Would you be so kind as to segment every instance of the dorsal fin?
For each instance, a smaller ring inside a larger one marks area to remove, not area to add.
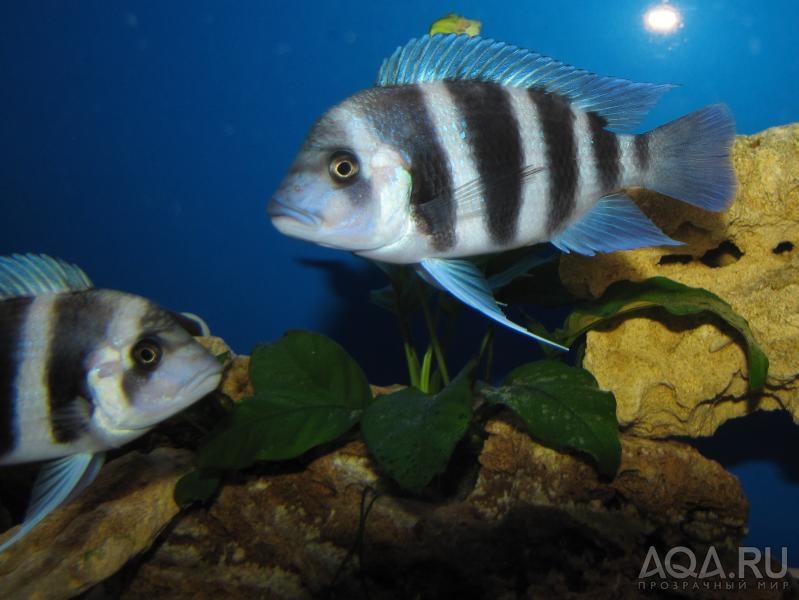
[[[87,275],[78,267],[62,260],[43,255],[29,254],[21,255],[15,254],[9,257],[0,257],[0,299],[23,296],[33,296],[46,293],[55,293],[69,291],[79,291],[89,289],[93,287]]]
[[[376,84],[380,86],[400,85],[445,80],[472,80],[489,81],[514,87],[538,88],[567,97],[576,108],[588,112],[595,112],[606,119],[608,128],[620,131],[629,131],[637,125],[662,94],[675,87],[667,84],[638,83],[618,78],[600,76],[559,62],[551,58],[518,47],[493,40],[454,34],[427,36],[413,40],[398,49],[381,64]]]

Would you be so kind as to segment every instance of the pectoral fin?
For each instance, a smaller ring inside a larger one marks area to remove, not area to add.
[[[25,536],[43,519],[60,506],[73,498],[92,482],[98,473],[103,463],[104,454],[80,453],[52,461],[44,465],[38,475],[31,496],[31,501],[24,520],[15,533],[10,537],[0,544],[0,552],[4,551]]]
[[[499,307],[483,274],[474,264],[467,260],[445,259],[430,258],[422,260],[418,267],[427,281],[432,280],[436,285],[450,293],[461,301],[497,322],[509,328],[539,341],[564,351],[569,351],[566,347],[532,333],[523,327],[508,319]]]

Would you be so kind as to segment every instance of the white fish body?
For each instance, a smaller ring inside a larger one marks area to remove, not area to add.
[[[565,252],[592,253],[680,243],[662,233],[623,192],[629,187],[645,187],[709,210],[723,210],[734,195],[735,184],[729,155],[734,133],[734,122],[725,106],[710,106],[645,134],[627,134],[670,86],[638,83],[593,75],[525,50],[494,41],[455,35],[413,39],[383,63],[375,87],[355,94],[327,112],[315,123],[287,176],[271,200],[269,210],[274,225],[285,234],[352,252],[377,261],[416,265],[418,270],[461,300],[507,326],[541,340],[507,319],[496,304],[482,275],[465,257],[517,248],[548,241]]]
[[[91,482],[102,464],[103,452],[141,436],[152,427],[212,391],[221,379],[221,367],[216,359],[194,340],[177,318],[143,298],[121,292],[93,289],[87,277],[77,267],[45,256],[19,255],[0,258],[0,465],[52,460],[41,471],[26,518],[15,534],[0,544],[1,552],[29,531],[40,519]]]

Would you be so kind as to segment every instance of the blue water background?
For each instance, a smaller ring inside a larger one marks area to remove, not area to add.
[[[453,10],[483,21],[485,35],[537,50],[585,69],[635,80],[682,84],[662,99],[642,126],[647,129],[712,102],[726,102],[735,114],[740,134],[799,120],[797,40],[799,5],[795,0],[674,2],[684,13],[685,26],[667,39],[645,32],[641,16],[650,3],[637,1],[533,2],[222,2],[173,0],[168,2],[51,1],[5,2],[0,4],[0,253],[44,252],[76,262],[101,286],[137,292],[172,308],[197,312],[239,352],[247,353],[256,342],[274,340],[291,328],[315,329],[333,336],[355,355],[373,382],[403,381],[403,357],[394,319],[367,302],[367,291],[384,283],[380,272],[345,254],[282,237],[267,221],[264,208],[313,120],[330,105],[372,82],[382,57],[410,38],[424,33],[431,21]],[[750,544],[789,548],[790,563],[799,565],[799,489],[797,428],[785,416],[761,415],[727,425],[702,451],[717,457],[742,478],[752,507]],[[518,363],[538,357],[536,348],[501,333],[497,341]]]

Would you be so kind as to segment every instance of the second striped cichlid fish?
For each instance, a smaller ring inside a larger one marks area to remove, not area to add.
[[[375,86],[351,96],[324,114],[313,126],[286,177],[268,205],[274,227],[287,235],[350,251],[376,261],[415,265],[422,276],[497,322],[553,346],[559,345],[533,334],[505,317],[481,271],[465,257],[509,250],[548,241],[562,251],[587,255],[649,246],[681,244],[667,236],[641,212],[624,191],[633,187],[643,187],[710,211],[725,210],[736,188],[729,152],[734,138],[734,120],[725,105],[712,105],[645,133],[630,133],[660,96],[673,87],[599,76],[527,50],[491,40],[455,35],[434,35],[411,41],[382,63]]]
[[[15,255],[0,258],[0,466],[48,460],[39,472],[23,524],[0,541],[0,553],[13,545],[49,514],[89,485],[102,467],[104,452],[129,442],[214,390],[221,380],[222,367],[215,357],[192,338],[193,334],[206,333],[207,328],[198,316],[168,312],[142,297],[121,292],[95,289],[84,272],[74,265],[43,255]]]

